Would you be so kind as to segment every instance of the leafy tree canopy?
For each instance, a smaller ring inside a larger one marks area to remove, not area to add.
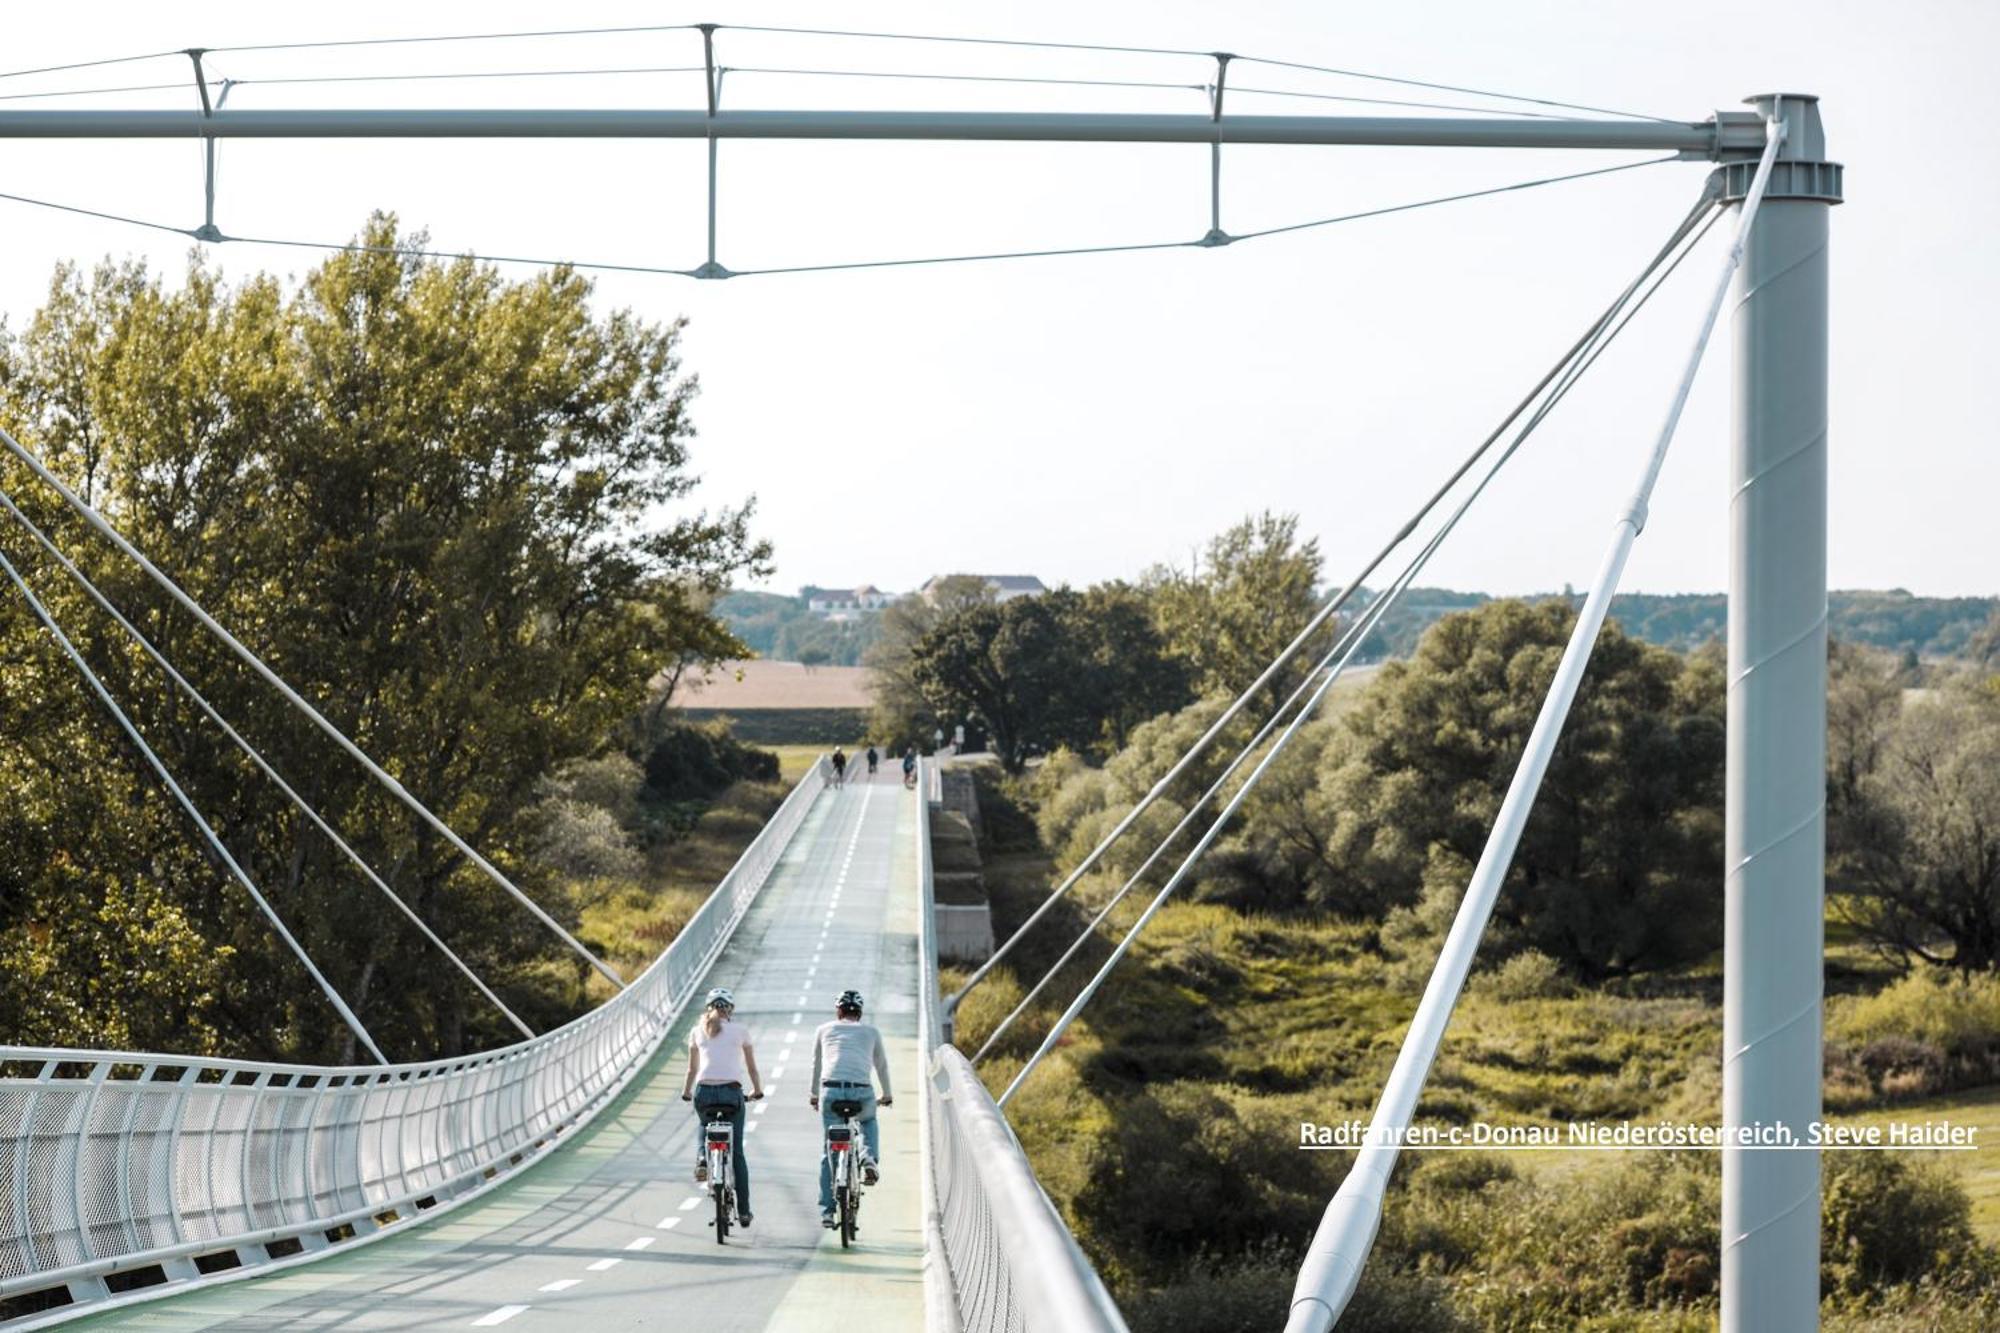
[[[641,704],[656,673],[694,656],[741,653],[707,608],[731,578],[767,563],[745,508],[695,512],[687,452],[696,382],[679,364],[680,326],[592,312],[590,284],[566,268],[512,282],[473,260],[426,260],[383,215],[290,290],[266,275],[232,285],[197,260],[177,285],[133,263],[58,269],[44,307],[0,349],[0,419],[403,783],[564,918],[574,910],[532,855],[535,784],[564,761],[601,749]],[[190,835],[10,593],[0,607],[0,912],[0,1006],[18,1040],[64,1042],[117,1034],[84,1021],[107,974],[118,973],[123,1030],[133,1044],[320,1058],[352,1054],[338,1021],[238,890],[191,848]],[[471,1048],[507,1036],[497,1017],[81,596],[12,526],[2,541],[330,977],[393,1055]],[[0,482],[427,920],[533,1022],[559,1021],[583,1002],[580,966],[165,599],[11,462]]]

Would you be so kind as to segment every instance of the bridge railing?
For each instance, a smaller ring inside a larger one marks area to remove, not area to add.
[[[210,1278],[318,1252],[482,1190],[518,1169],[557,1137],[587,1122],[622,1090],[653,1052],[783,855],[830,774],[824,757],[812,767],[669,947],[626,990],[588,1014],[532,1040],[475,1056],[395,1066],[334,1067],[194,1059],[151,1053],[0,1047],[0,1066],[19,1073],[0,1082],[0,1318],[23,1319],[72,1305],[89,1306],[162,1284]]]
[[[929,1286],[949,1285],[948,1312],[939,1314],[935,1299],[930,1324],[971,1332],[1064,1330],[1079,1333],[1125,1333],[1126,1326],[1102,1283],[1042,1188],[1009,1124],[963,1054],[943,1041],[928,808],[937,798],[936,765],[926,762],[920,775],[917,829],[921,903],[919,1025],[925,1060],[926,1249],[943,1251],[944,1264],[933,1268]]]

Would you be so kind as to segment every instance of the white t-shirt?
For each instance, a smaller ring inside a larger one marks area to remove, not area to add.
[[[710,1038],[704,1020],[698,1018],[688,1046],[698,1055],[697,1082],[722,1084],[733,1082],[748,1085],[749,1079],[745,1056],[752,1048],[750,1033],[745,1025],[732,1019],[725,1020],[717,1034]]]

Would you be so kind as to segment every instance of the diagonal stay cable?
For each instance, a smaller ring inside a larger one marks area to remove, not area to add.
[[[1213,59],[1213,52],[1191,49],[965,36],[920,34],[743,24],[719,24],[718,30],[804,36],[818,36],[856,39],[1052,50],[1086,51],[1104,53],[1185,56]]]
[[[626,983],[610,965],[597,957],[518,886],[376,762],[262,660],[217,621],[171,577],[144,555],[94,508],[51,471],[42,460],[2,428],[0,444],[23,462],[73,509],[245,663],[363,767],[395,797],[427,823],[595,969],[622,989]]]
[[[1514,108],[1499,108],[1415,100],[1382,98],[1324,93],[1299,90],[1231,85],[1232,93],[1348,103],[1449,111],[1533,119],[1566,120],[1574,118],[1551,113],[1525,111]]]
[[[253,763],[320,832],[479,990],[524,1037],[531,1039],[537,1034],[501,1000],[463,959],[442,940],[414,909],[398,896],[357,851],[276,770],[257,749],[220,715],[210,702],[59,547],[16,504],[4,489],[0,489],[0,504],[112,620],[125,632]]]
[[[1235,815],[1279,755],[1288,747],[1358,648],[1364,636],[1359,636],[1318,686],[1205,831],[1081,992],[1077,995],[997,1100],[1004,1107],[1091,999],[1131,946]],[[1371,613],[1398,599],[1465,514],[1523,444],[1545,411],[1516,436],[1403,572],[1387,594],[1370,607]],[[1564,392],[1595,357],[1579,363],[1577,375],[1568,378]],[[1713,194],[1705,188],[1699,207],[1712,207]],[[1547,406],[1552,408],[1559,397],[1552,397]]]
[[[1319,673],[1342,668],[1355,630],[1350,629],[1298,686],[1226,768],[1099,911],[1017,1005],[988,1036],[970,1062],[977,1065],[1009,1027],[1021,1017],[1058,974],[1083,947],[1121,901],[1128,896],[1172,844],[1177,841],[1304,694]],[[1618,336],[1698,244],[1720,214],[1712,210],[1669,263],[1655,273],[1651,266],[1641,279],[1652,276],[1652,283],[1583,357],[1573,360],[1561,381],[1523,427],[1495,467],[1496,472]],[[1392,599],[1399,599],[1436,548],[1436,539],[1416,556],[1397,581]],[[1366,622],[1371,629],[1387,612],[1390,593],[1370,603],[1370,612],[1383,608]],[[1446,534],[1465,512],[1463,505],[1445,525]]]
[[[1217,52],[1206,50],[884,32],[730,24],[717,26],[733,30],[780,34],[931,43],[1193,57],[1213,61]],[[1369,81],[1374,81],[1618,117],[1667,123],[1679,123],[1667,118],[1531,96],[1348,69],[1231,53],[1230,59],[1282,68]]]
[[[28,100],[123,93],[171,90],[185,92],[189,86],[187,80],[182,79],[174,82],[137,85],[109,86],[0,94],[0,101]]]
[[[1633,545],[1645,525],[1651,496],[1755,220],[1786,132],[1781,101],[1757,169],[1742,201],[1736,229],[1692,348],[1678,377],[1665,419],[1648,453],[1635,493],[1621,506],[1611,539],[1548,688],[1513,775],[1371,1119],[1366,1138],[1316,1230],[1299,1273],[1290,1304],[1286,1333],[1327,1333],[1355,1291],[1378,1229],[1389,1178],[1501,887],[1508,872]]]
[[[361,83],[368,82],[414,82],[558,77],[619,76],[704,73],[703,65],[665,66],[580,68],[341,75],[289,76],[231,79],[230,83],[235,87]]]
[[[399,37],[315,40],[288,42],[226,45],[206,48],[209,52],[260,52],[407,45],[580,36],[621,35],[696,30],[699,24],[671,24],[667,25],[636,25],[563,29],[490,31]]]
[[[1260,676],[1236,696],[1235,700],[1048,896],[943,1004],[947,1021],[969,992],[985,979],[1014,946],[1050,911],[1202,753],[1343,605],[1491,448],[1534,404],[1608,324],[1639,284],[1636,279],[1563,354],[1472,451],[1465,457],[1339,593],[1329,599]],[[1671,253],[1713,203],[1717,186],[1712,176],[1698,201],[1643,272],[1650,272]]]
[[[816,68],[730,65],[726,67],[728,73],[776,76],[846,78],[1077,87],[1204,92],[1207,86],[1200,83],[1035,76],[981,75],[950,73],[822,69]]]
[[[366,1028],[322,972],[179,784],[5,553],[0,550],[0,568],[27,601],[34,614],[71,662],[181,809],[196,826],[213,854],[249,895],[286,946],[296,956],[348,1028],[379,1064],[390,1063]]]
[[[43,74],[95,68],[167,58],[186,60],[186,50],[173,50],[153,52],[28,68],[0,72],[0,79],[22,78]]]
[[[1559,183],[1613,174],[1683,160],[1677,155],[1669,155],[1482,189],[1339,215],[1311,221],[1269,227],[1235,235],[1233,241],[1253,239],[1394,214],[1431,206],[1485,197]]]
[[[0,200],[153,230],[169,232],[194,238],[193,229],[141,218],[92,209],[43,199],[0,192]]]
[[[1569,110],[1663,123],[1679,123],[1671,118],[1556,100],[1494,91],[1472,87],[1377,74],[1354,70],[1250,55],[1238,55],[1234,59],[1270,67],[1325,74],[1484,97]]]
[[[0,200],[179,234],[205,242],[301,249],[332,253],[392,253],[439,259],[477,258],[490,263],[569,268],[584,271],[704,278],[704,269],[557,258],[471,253],[245,235],[200,236],[195,229],[0,191]],[[1206,235],[1198,239],[1098,245],[765,267],[732,271],[727,277],[771,276],[1056,257],[1220,247]],[[1676,162],[1677,156],[1661,156],[1602,168],[1538,178],[1260,230],[1225,238],[1225,244],[1372,218]]]

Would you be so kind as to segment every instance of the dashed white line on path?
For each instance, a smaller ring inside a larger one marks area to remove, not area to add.
[[[679,1216],[670,1216],[655,1224],[656,1229],[670,1229],[679,1225],[682,1220]]]
[[[606,1257],[587,1265],[587,1271],[594,1272],[606,1271],[623,1261],[617,1257]]]
[[[753,1120],[748,1125],[746,1129],[746,1133],[754,1133],[758,1129],[760,1122]]]
[[[795,1030],[786,1032],[785,1040],[788,1044],[796,1041],[797,1033]]]
[[[560,1292],[580,1284],[581,1279],[561,1279],[543,1285],[538,1290],[545,1293]]]
[[[700,1205],[703,1201],[703,1196],[696,1196],[684,1200],[679,1206],[680,1211],[688,1211],[693,1209]]]
[[[800,1022],[802,1018],[802,1011],[795,1011],[791,1017],[791,1023],[796,1024]]]
[[[498,1308],[472,1322],[473,1327],[487,1327],[499,1325],[529,1309],[527,1305],[506,1305]]]
[[[655,1242],[656,1238],[651,1236],[641,1236],[627,1243],[623,1248],[627,1251],[637,1251],[647,1249]]]

